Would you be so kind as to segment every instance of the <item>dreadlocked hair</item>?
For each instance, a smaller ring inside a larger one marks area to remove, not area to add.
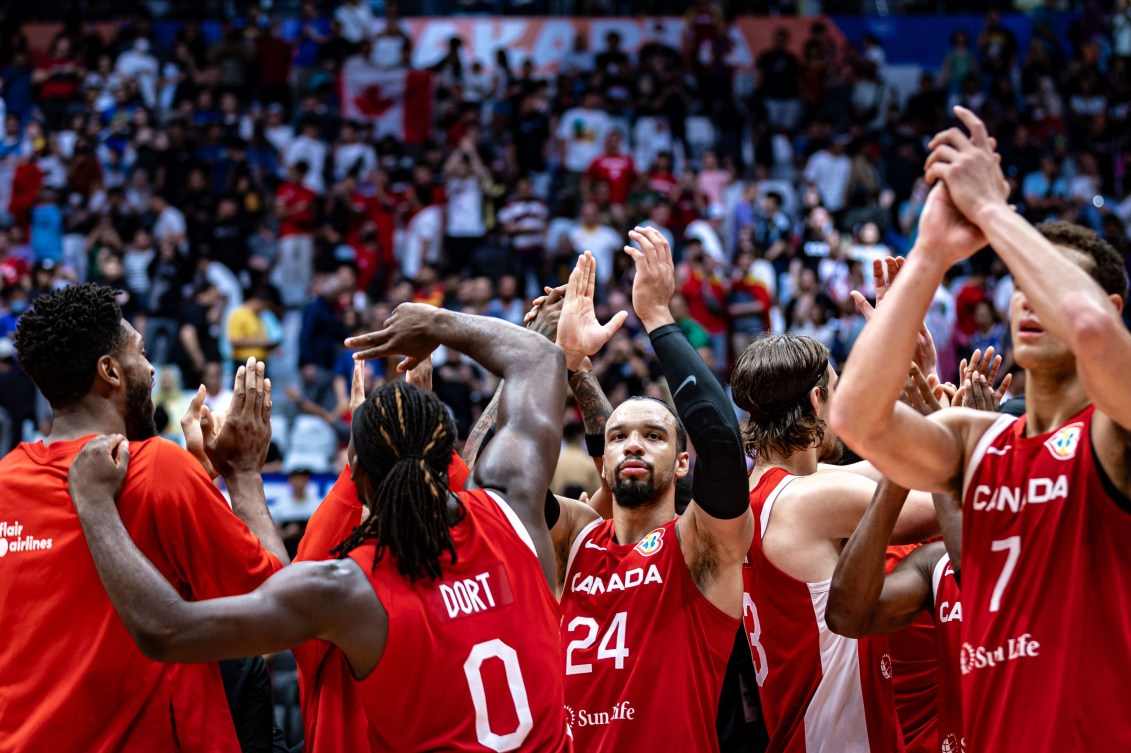
[[[99,359],[106,355],[117,355],[125,340],[126,332],[122,325],[122,315],[113,289],[88,283],[69,287],[38,297],[31,308],[20,317],[16,328],[15,345],[21,369],[27,374],[54,408],[63,408],[75,403],[89,392],[94,382]]]
[[[365,500],[372,514],[333,552],[341,557],[370,540],[377,541],[373,569],[388,552],[396,559],[398,571],[412,582],[419,578],[438,579],[441,574],[441,557],[447,555],[456,563],[456,552],[449,528],[464,518],[465,508],[458,501],[455,521],[451,520],[449,509],[450,494],[446,470],[450,462],[456,430],[443,404],[434,394],[400,381],[387,384],[373,391],[354,416],[353,425],[355,447],[358,463],[375,485],[372,498]]]

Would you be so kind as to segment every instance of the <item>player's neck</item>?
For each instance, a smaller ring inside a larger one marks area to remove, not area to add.
[[[115,407],[105,400],[88,397],[76,404],[67,408],[55,409],[51,431],[44,440],[45,444],[75,440],[93,434],[126,434],[125,421]]]
[[[1028,436],[1043,434],[1060,427],[1086,407],[1091,401],[1085,392],[1081,381],[1076,373],[1067,374],[1057,371],[1051,371],[1039,373],[1032,370],[1026,370],[1025,396],[1026,418],[1027,422],[1026,431]]]
[[[781,468],[791,474],[798,476],[806,476],[815,473],[818,469],[818,449],[814,447],[808,449],[788,454],[780,454],[772,451],[760,456],[756,462],[751,478],[752,485],[767,471],[773,468]]]
[[[613,508],[614,531],[617,544],[635,544],[648,534],[676,517],[674,492],[665,495],[657,504],[636,508],[625,508],[614,503]]]

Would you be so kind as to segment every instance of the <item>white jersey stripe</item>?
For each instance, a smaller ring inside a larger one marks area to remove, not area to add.
[[[967,488],[992,442],[1017,419],[1009,415],[1002,415],[989,427],[979,440],[971,456],[966,465],[962,493],[962,497],[958,500],[960,504],[964,503]]]
[[[598,518],[583,528],[575,538],[571,548],[567,562],[566,573],[566,582],[568,583],[569,576],[575,556],[585,541],[589,536],[593,530],[605,522],[602,518]]]
[[[533,554],[537,557],[535,546],[529,532],[513,510],[495,491],[490,490],[486,490],[489,497],[493,499],[510,523],[520,538],[529,548]]]
[[[951,565],[950,564],[949,554],[944,554],[935,566],[932,578],[933,600],[936,606],[937,606],[939,588],[947,566]]]
[[[777,499],[784,490],[786,486],[797,477],[793,475],[785,475],[767,498],[763,506],[760,517],[760,537],[764,539],[768,527],[773,506]]]
[[[858,642],[833,633],[826,625],[825,616],[831,581],[808,584],[819,633],[822,677],[805,714],[806,753],[871,753],[860,671]]]

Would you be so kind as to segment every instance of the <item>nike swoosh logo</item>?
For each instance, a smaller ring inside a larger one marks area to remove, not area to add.
[[[600,551],[607,551],[607,549],[603,547],[598,546],[589,541],[585,542],[585,547],[590,549],[594,549]]]
[[[697,379],[695,375],[690,375],[683,381],[673,394],[673,398],[678,395],[681,390],[689,384],[694,385],[697,383]]]

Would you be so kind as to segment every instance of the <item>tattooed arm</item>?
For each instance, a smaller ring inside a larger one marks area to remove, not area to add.
[[[532,310],[525,315],[524,322],[526,328],[537,332],[553,342],[556,337],[558,320],[561,312],[566,285],[555,288],[545,288],[546,294],[534,300]],[[472,429],[464,446],[463,460],[472,469],[479,455],[492,436],[496,425],[499,400],[504,382],[500,382],[491,400]]]
[[[500,381],[492,399],[482,412],[477,422],[472,429],[465,443],[463,455],[464,461],[469,468],[473,468],[478,456],[493,432],[497,421],[497,412],[504,382]]]

